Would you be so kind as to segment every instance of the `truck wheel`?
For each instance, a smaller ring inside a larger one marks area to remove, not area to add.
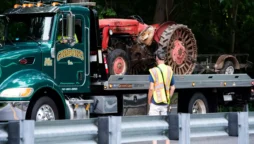
[[[234,65],[232,61],[226,61],[224,64],[223,68],[220,70],[220,74],[234,74],[234,69],[235,71]]]
[[[127,54],[124,50],[120,49],[116,49],[111,52],[110,52],[108,56],[109,72],[110,75],[123,75],[127,74],[127,73],[129,69],[129,62]]]
[[[199,114],[203,114],[208,113],[209,110],[208,107],[207,99],[205,97],[202,93],[195,93],[192,97],[189,102],[188,108],[188,112],[190,113]]]
[[[32,119],[38,121],[44,121],[55,120],[59,119],[59,115],[57,107],[54,101],[50,98],[46,96],[39,98],[36,102],[32,109],[31,118]]]

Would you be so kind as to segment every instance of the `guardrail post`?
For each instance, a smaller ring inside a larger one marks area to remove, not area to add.
[[[234,112],[230,112],[229,114],[228,112],[228,132],[229,136],[232,136],[237,137],[238,135],[238,113]]]
[[[27,121],[22,120],[20,121],[10,121],[8,124],[8,143],[11,144],[30,144],[34,143],[34,121],[32,120],[25,120]]]
[[[248,112],[239,112],[238,115],[238,144],[249,144],[249,131],[248,133],[249,129],[248,116]]]
[[[20,125],[19,121],[12,121],[8,122],[8,143],[11,144],[21,144],[20,133]]]
[[[169,114],[168,117],[168,126],[169,124],[168,138],[171,140],[179,140],[179,118],[178,114]]]
[[[98,144],[110,144],[109,141],[109,117],[99,117],[98,120]]]
[[[114,117],[102,117],[98,118],[98,144],[120,144],[121,142],[121,117],[117,117],[113,116]]]
[[[190,144],[190,114],[179,114],[179,144]]]
[[[110,144],[121,144],[121,127],[122,117],[118,116],[112,116],[110,117],[109,126],[110,137],[109,141],[110,139]]]
[[[34,144],[34,134],[35,122],[32,120],[21,120],[20,123],[20,133],[23,135],[21,135],[22,137],[21,138],[22,144]]]

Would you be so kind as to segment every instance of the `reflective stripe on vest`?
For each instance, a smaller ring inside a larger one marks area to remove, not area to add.
[[[166,89],[166,93],[168,94],[165,94],[164,86],[162,77],[161,72],[158,67],[155,67],[151,69],[149,69],[149,71],[152,76],[154,80],[154,86],[155,88],[153,93],[153,97],[156,103],[166,103],[170,104],[170,98],[169,93],[170,85],[172,77],[173,72],[172,71],[171,67],[166,65],[159,65],[163,73]],[[168,98],[168,103],[167,100],[166,95]]]

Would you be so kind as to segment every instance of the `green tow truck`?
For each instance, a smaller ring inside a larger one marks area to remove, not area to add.
[[[0,51],[0,121],[12,120],[33,119],[38,121],[62,119],[81,119],[88,118],[92,116],[111,115],[125,115],[128,108],[144,108],[146,111],[147,101],[147,95],[149,84],[148,75],[107,75],[107,66],[105,61],[107,54],[101,51],[101,35],[99,29],[97,12],[92,8],[96,4],[92,2],[79,3],[51,2],[28,2],[16,5],[1,15],[1,35],[2,35]],[[172,108],[177,112],[200,113],[216,112],[219,105],[246,105],[253,97],[252,89],[253,83],[251,78],[246,74],[235,74],[231,75],[217,74],[213,75],[205,74],[195,74],[193,75],[175,75],[176,87],[177,96],[172,101]]]

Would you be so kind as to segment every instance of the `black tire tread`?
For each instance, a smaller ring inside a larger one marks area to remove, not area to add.
[[[186,25],[180,24],[174,24],[169,26],[163,31],[163,32],[160,37],[160,40],[158,44],[158,48],[163,48],[161,49],[167,50],[170,42],[171,38],[177,29],[184,29],[184,30],[189,32],[189,36],[193,38],[192,40],[194,44],[194,46],[192,46],[196,49],[194,49],[195,53],[197,53],[197,49],[195,37],[191,30],[192,29],[189,29]],[[195,67],[195,63],[193,63],[193,65],[183,74],[191,74],[193,71]],[[178,74],[177,71],[176,72],[173,68],[174,73]],[[194,55],[195,59],[196,59],[197,55]],[[168,53],[166,55],[168,58]]]
[[[235,67],[232,61],[228,60],[224,63],[222,70],[221,68],[220,73],[221,74],[225,74],[225,72],[227,68],[227,67],[232,66],[233,66],[235,70]]]
[[[209,113],[209,108],[207,98],[201,93],[195,93],[191,98],[188,104],[188,112],[191,113],[192,113],[192,107],[195,101],[198,99],[202,100],[204,103],[206,108],[206,112]]]
[[[115,75],[113,71],[113,63],[115,59],[115,58],[120,56],[125,60],[127,67],[127,69],[124,75],[128,74],[130,66],[130,63],[129,58],[127,54],[124,50],[120,49],[116,49],[112,51],[108,54],[108,64],[109,74],[111,75]]]

